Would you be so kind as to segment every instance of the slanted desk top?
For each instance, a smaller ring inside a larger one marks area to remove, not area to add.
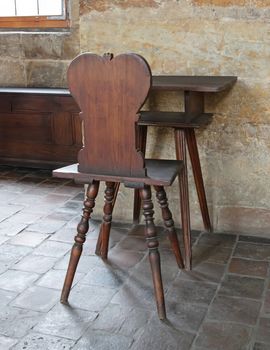
[[[237,77],[233,76],[181,76],[161,75],[159,76],[153,76],[152,89],[155,90],[170,90],[174,91],[179,90],[186,91],[209,92],[218,92],[223,91],[233,86],[236,81],[237,81]],[[36,88],[28,87],[24,88],[16,87],[0,88],[0,93],[5,93],[38,94],[61,95],[65,95],[69,97],[70,93],[68,89],[58,88]]]
[[[152,89],[155,90],[181,90],[186,91],[209,92],[216,92],[223,91],[233,86],[236,81],[237,81],[237,77],[233,76],[171,76],[161,75],[159,76],[153,76]]]

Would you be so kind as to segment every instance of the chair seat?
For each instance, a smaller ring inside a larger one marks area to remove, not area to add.
[[[151,126],[171,127],[176,128],[197,128],[208,125],[212,120],[213,114],[209,113],[195,113],[175,112],[145,111],[141,111],[139,119],[137,123],[138,125]]]
[[[71,179],[78,183],[88,183],[91,179],[95,180],[104,181],[119,182],[123,183],[128,187],[142,187],[143,184],[154,185],[166,186],[170,186],[173,182],[183,167],[183,162],[178,160],[170,160],[150,159],[146,159],[145,164],[147,171],[147,176],[142,178],[138,177],[124,176],[117,176],[106,174],[102,174],[82,173],[78,171],[78,163],[74,164],[57,169],[53,171],[53,176],[55,177]]]

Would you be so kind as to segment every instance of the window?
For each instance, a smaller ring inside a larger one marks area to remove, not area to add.
[[[43,28],[45,27],[54,28],[69,27],[69,22],[67,14],[67,0],[0,0],[0,27],[11,28]]]

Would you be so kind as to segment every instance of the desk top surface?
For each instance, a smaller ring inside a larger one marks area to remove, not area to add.
[[[226,90],[233,86],[237,80],[237,77],[233,76],[177,76],[162,75],[158,76],[153,76],[152,89],[155,90],[169,90],[174,91],[179,90],[186,91],[209,92],[217,92]]]
[[[233,76],[181,76],[161,75],[159,76],[153,76],[152,90],[175,91],[186,91],[209,92],[217,92],[226,90],[233,86],[237,80],[237,77]],[[65,95],[69,97],[70,93],[68,89],[58,88],[35,88],[27,87],[23,88],[15,87],[6,87],[4,88],[0,88],[0,93],[7,93],[38,94],[45,95],[43,94],[56,95]]]

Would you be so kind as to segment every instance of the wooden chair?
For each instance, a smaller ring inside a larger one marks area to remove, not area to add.
[[[135,54],[123,54],[115,57],[111,54],[107,54],[102,57],[88,53],[80,55],[73,60],[68,70],[68,82],[71,93],[81,109],[84,132],[84,147],[79,151],[78,163],[53,171],[54,176],[73,179],[79,183],[88,183],[82,218],[78,226],[61,297],[63,303],[67,302],[78,262],[80,258],[88,229],[90,216],[94,207],[100,181],[106,181],[104,213],[102,227],[102,235],[97,252],[103,259],[107,259],[110,230],[112,219],[113,200],[117,183],[122,183],[127,187],[139,189],[146,226],[145,233],[148,249],[158,313],[160,319],[166,318],[165,306],[157,238],[153,216],[154,212],[151,196],[151,185],[154,187],[174,254],[179,268],[183,268],[184,265],[171,213],[169,209],[164,186],[170,186],[183,169],[183,162],[176,160],[164,160],[144,159],[142,152],[138,151],[137,146],[136,123],[138,119],[138,112],[146,99],[151,85],[151,72],[147,63],[142,57]],[[187,191],[183,182],[182,190]]]

